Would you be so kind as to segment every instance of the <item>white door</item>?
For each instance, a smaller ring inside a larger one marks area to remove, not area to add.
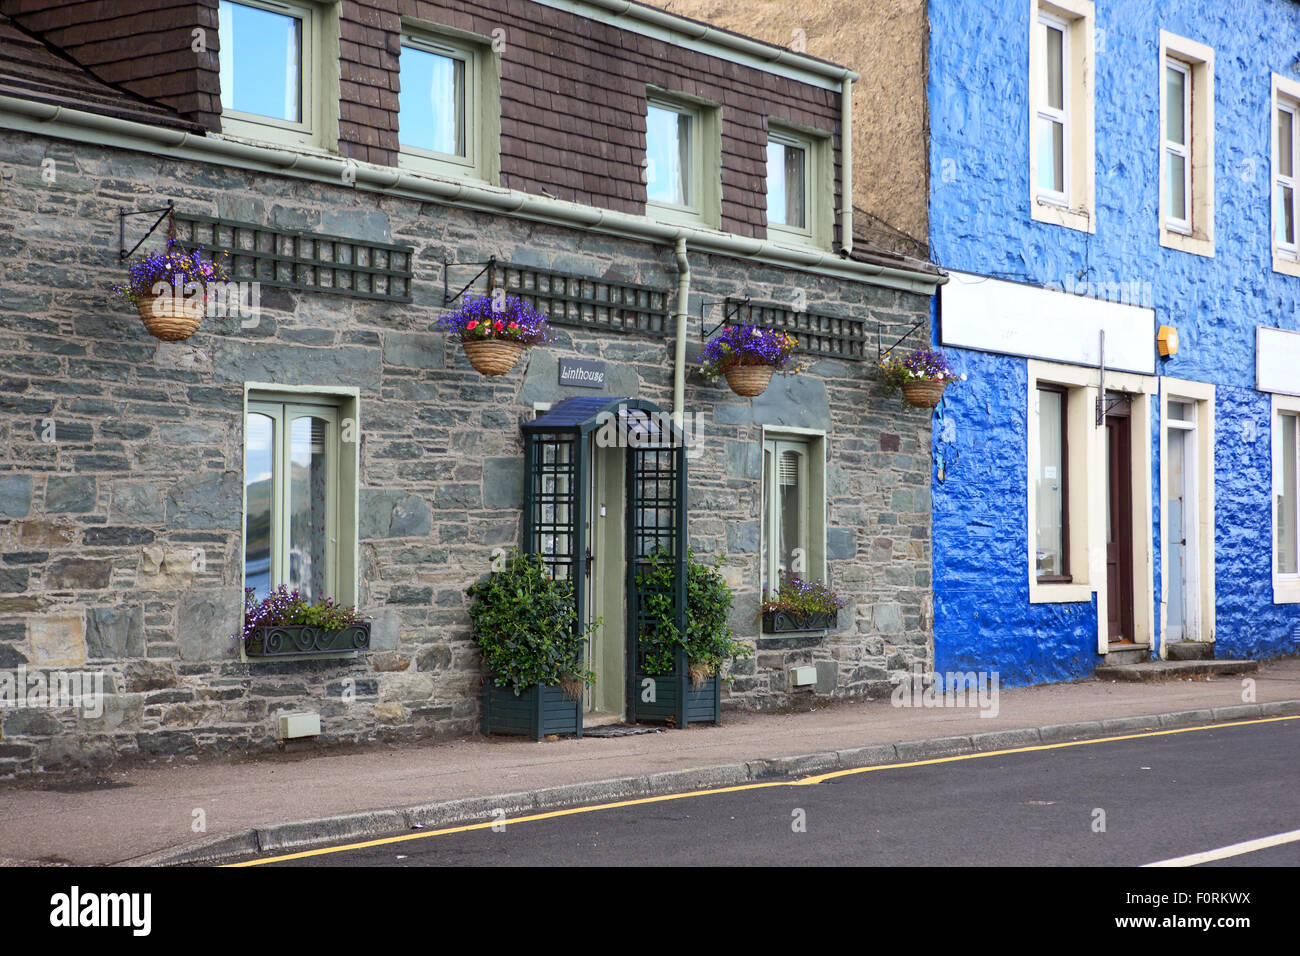
[[[1165,636],[1168,641],[1199,641],[1198,546],[1198,531],[1196,494],[1197,480],[1195,403],[1170,400],[1168,404],[1166,449],[1167,485],[1168,498],[1164,518],[1165,535],[1167,615]]]

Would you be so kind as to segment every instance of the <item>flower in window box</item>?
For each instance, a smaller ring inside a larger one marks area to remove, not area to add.
[[[490,376],[504,375],[514,368],[524,349],[548,341],[550,331],[545,317],[518,297],[506,297],[498,304],[492,297],[466,296],[456,310],[445,314],[439,321],[439,328],[458,335],[472,366],[482,374]]]
[[[354,607],[342,605],[327,597],[314,602],[282,585],[259,601],[254,588],[245,588],[244,621],[242,643],[247,657],[291,656],[318,653],[332,653],[362,650],[369,648],[371,622],[360,617]]]
[[[707,342],[701,357],[701,374],[707,381],[725,377],[733,392],[741,396],[752,397],[762,394],[766,389],[774,372],[799,373],[803,367],[790,364],[797,342],[796,338],[784,331],[745,324],[728,327]]]
[[[942,398],[947,385],[966,376],[958,374],[942,351],[928,348],[918,348],[899,357],[886,359],[880,363],[882,381],[887,385],[901,389],[904,400],[915,407],[934,408]]]
[[[768,633],[833,628],[838,624],[838,612],[847,602],[821,581],[806,581],[796,576],[783,576],[775,593],[765,590],[760,610],[764,631]]]

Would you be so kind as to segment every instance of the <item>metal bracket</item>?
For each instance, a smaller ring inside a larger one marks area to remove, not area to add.
[[[497,263],[497,256],[491,256],[488,260],[465,263],[454,263],[444,257],[444,270],[443,274],[444,284],[443,307],[445,307],[456,301],[478,281],[486,272],[488,276],[487,291],[488,298],[492,295],[495,288]],[[450,268],[454,265],[482,266],[478,273],[458,291],[453,296],[450,291],[449,280]]]
[[[877,341],[878,363],[880,363],[912,334],[924,325],[925,319],[920,319],[911,325],[906,332],[892,344],[888,350],[881,351],[882,344],[881,333],[882,327],[881,323],[877,320]]]
[[[169,221],[168,230],[168,239],[170,243],[175,238],[174,207],[174,201],[169,200],[166,207],[133,211],[129,211],[123,207],[119,207],[119,262],[124,261],[137,251],[165,219]],[[144,235],[130,250],[126,250],[126,218],[132,216],[146,215],[159,213],[157,219]]]
[[[702,344],[707,343],[708,339],[720,330],[731,324],[731,320],[738,315],[742,307],[746,310],[746,321],[752,320],[752,306],[750,297],[739,298],[728,296],[723,300],[724,308],[723,320],[711,329],[705,329],[705,318],[706,306],[711,307],[716,304],[716,300],[710,301],[702,299],[700,303],[700,317],[701,339]]]

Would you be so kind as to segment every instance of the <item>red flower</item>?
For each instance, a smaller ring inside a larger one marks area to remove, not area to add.
[[[505,326],[502,321],[499,320],[495,322],[494,327],[497,332],[499,332],[503,330]]]
[[[517,328],[519,323],[511,321],[513,322],[509,323],[508,328],[513,329]]]
[[[478,325],[477,320],[472,320],[467,323],[466,328],[468,330],[472,330]]]

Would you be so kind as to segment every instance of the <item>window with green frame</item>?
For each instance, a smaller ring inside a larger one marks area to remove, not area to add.
[[[825,580],[825,513],[824,436],[771,434],[764,436],[762,488],[761,547],[761,590],[775,592],[783,579],[793,576],[806,580]]]
[[[348,398],[302,394],[274,395],[251,392],[246,406],[244,487],[245,493],[244,582],[261,598],[282,584],[315,602],[329,597],[347,604],[355,601],[355,552],[356,530],[354,441],[344,441],[344,431],[355,431],[355,420],[345,414]]]

